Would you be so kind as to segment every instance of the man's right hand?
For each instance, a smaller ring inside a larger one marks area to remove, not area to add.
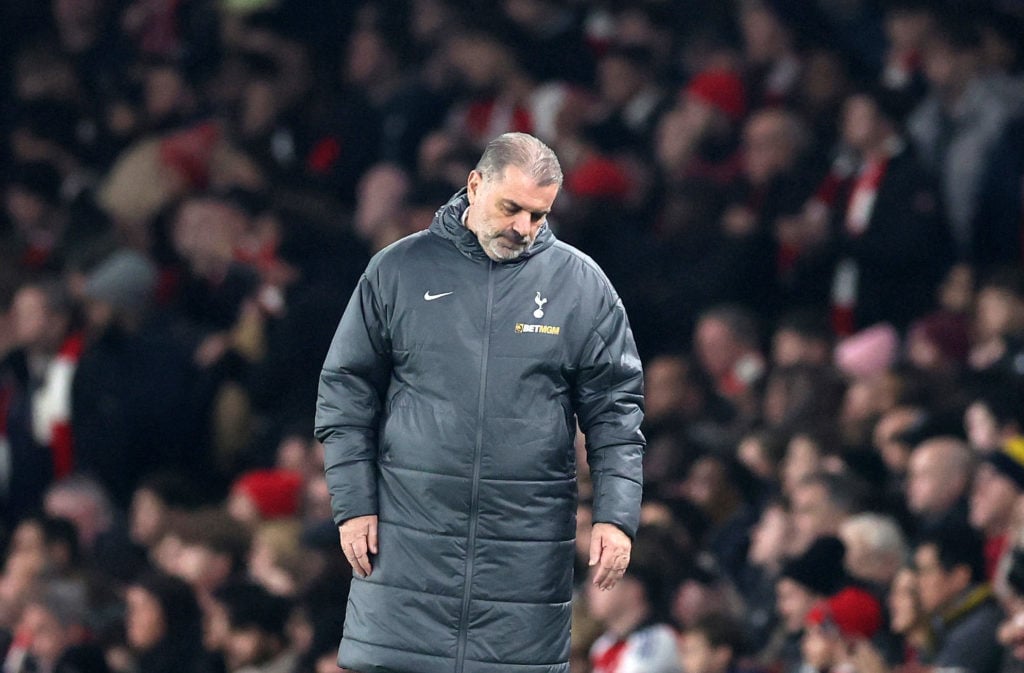
[[[369,554],[378,554],[378,515],[366,515],[346,520],[339,527],[340,544],[343,552],[356,575],[362,578],[369,576],[372,571]]]

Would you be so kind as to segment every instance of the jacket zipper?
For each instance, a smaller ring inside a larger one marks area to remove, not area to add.
[[[460,619],[455,673],[463,673],[468,637],[468,628],[471,593],[474,570],[475,544],[479,505],[479,484],[485,411],[487,368],[492,319],[495,262],[489,260],[487,301],[481,359],[480,388],[478,399],[477,430],[474,452],[474,458],[468,538],[467,543],[467,557],[462,608]]]

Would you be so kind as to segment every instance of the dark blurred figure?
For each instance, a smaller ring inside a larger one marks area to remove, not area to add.
[[[108,669],[103,652],[92,636],[90,625],[89,604],[86,584],[77,581],[51,580],[40,585],[25,607],[15,633],[15,643],[8,652],[3,664],[3,671],[13,673],[107,673]]]
[[[941,203],[921,164],[899,133],[901,102],[892,98],[893,94],[871,87],[848,98],[844,112],[842,139],[856,154],[855,167],[847,181],[840,190],[833,227],[835,267],[831,302],[835,329],[844,335],[884,320],[902,328],[934,306],[935,291],[952,261],[951,241],[941,215]]]
[[[197,601],[190,587],[181,580],[164,574],[149,574],[143,576],[128,586],[125,597],[125,629],[126,643],[132,656],[133,669],[149,673],[190,673],[196,671],[201,653],[201,615]]]
[[[298,655],[290,648],[286,627],[291,608],[288,600],[270,594],[257,584],[229,584],[214,593],[213,599],[224,609],[225,627],[220,645],[228,673],[290,673],[296,665]]]
[[[919,543],[914,553],[914,566],[917,573],[921,606],[933,623],[933,641],[922,657],[923,663],[938,667],[962,667],[977,673],[993,673],[999,670],[1003,652],[996,640],[996,631],[1003,614],[992,593],[991,587],[986,583],[982,536],[971,528],[954,526],[937,530]]]
[[[908,120],[907,128],[924,166],[939,177],[944,206],[959,256],[987,267],[995,263],[1020,261],[1020,247],[1006,245],[1006,241],[1020,239],[1020,183],[989,179],[991,171],[1013,173],[1011,163],[1021,164],[1007,135],[1011,120],[1022,112],[1021,95],[1009,93],[984,70],[982,56],[982,35],[974,16],[965,9],[951,9],[944,14],[924,49],[924,70],[932,91]],[[989,203],[1000,204],[997,208],[985,207]]]
[[[0,435],[5,436],[10,451],[9,467],[0,483],[0,500],[3,504],[3,520],[10,524],[27,512],[40,506],[42,493],[52,479],[66,477],[74,468],[73,439],[71,429],[71,392],[73,379],[82,348],[82,336],[77,329],[74,306],[66,288],[56,278],[23,284],[14,296],[12,310],[12,350],[0,360]]]
[[[156,265],[135,251],[121,250],[106,259],[87,276],[84,287],[86,326],[86,346],[79,363],[72,391],[72,430],[75,436],[77,469],[100,478],[119,506],[126,507],[138,478],[160,467],[176,466],[202,476],[204,462],[194,441],[197,424],[190,414],[190,366],[187,354],[152,309],[152,298],[157,278]]]

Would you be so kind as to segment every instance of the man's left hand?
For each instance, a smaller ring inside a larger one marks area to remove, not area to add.
[[[623,576],[630,560],[631,540],[623,531],[614,524],[604,523],[596,523],[592,526],[589,566],[595,567],[594,584],[602,590],[608,590],[614,587]]]

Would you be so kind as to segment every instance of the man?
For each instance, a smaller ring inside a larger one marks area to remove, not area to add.
[[[26,513],[40,507],[42,494],[51,480],[66,477],[73,468],[72,438],[70,425],[71,387],[82,345],[81,335],[72,329],[73,303],[67,291],[58,279],[24,283],[14,295],[11,308],[13,341],[15,349],[0,359],[0,442],[6,436],[10,454],[8,471],[0,471],[0,519],[11,525]]]
[[[108,670],[102,651],[89,635],[87,588],[82,582],[71,580],[52,580],[40,585],[29,599],[19,621],[16,632],[16,644],[11,647],[2,663],[4,672],[18,673],[32,671],[43,673],[104,673]]]
[[[993,673],[999,669],[1002,651],[996,641],[996,631],[1002,617],[1002,612],[985,580],[983,544],[980,534],[967,526],[951,526],[939,530],[923,540],[915,550],[914,557],[921,607],[930,620],[933,634],[932,647],[925,654],[925,663],[937,667],[960,668],[976,673]]]
[[[872,590],[879,596],[886,594],[908,555],[907,543],[897,521],[892,517],[871,512],[864,512],[848,518],[840,525],[839,536],[846,548],[844,562],[846,569],[850,576]]]
[[[1019,185],[991,178],[1001,170],[1012,171],[1013,160],[1006,155],[1016,149],[1007,132],[1020,109],[1017,97],[1003,88],[999,79],[985,72],[982,55],[983,39],[977,20],[954,10],[940,12],[936,27],[923,46],[923,71],[929,85],[929,94],[907,120],[908,133],[918,151],[925,168],[938,176],[945,208],[959,257],[969,259],[984,268],[1016,262],[1020,253],[1004,243],[1019,235]]]
[[[968,512],[970,524],[985,536],[986,578],[992,580],[1013,533],[1014,514],[1019,508],[1024,487],[1024,437],[1017,436],[1005,442],[1002,449],[986,454],[975,475],[969,501]]]
[[[838,188],[831,247],[836,261],[833,277],[831,302],[834,327],[840,334],[851,334],[882,321],[903,329],[930,310],[935,292],[952,260],[952,243],[939,209],[939,198],[920,162],[901,135],[900,121],[905,105],[896,95],[875,89],[857,91],[847,98],[842,116],[841,139],[856,155],[851,172]]]
[[[820,472],[804,477],[791,492],[791,518],[793,527],[790,550],[795,554],[803,553],[817,538],[838,535],[843,523],[862,509],[861,487],[849,477]]]
[[[967,521],[967,510],[966,499],[973,472],[973,459],[970,450],[964,442],[954,437],[942,436],[925,440],[916,447],[910,457],[906,487],[906,497],[908,508],[916,519],[918,537],[922,537],[935,530],[951,523],[961,525]]]
[[[680,637],[680,662],[682,669],[688,673],[731,673],[737,670],[739,657],[744,653],[745,638],[742,626],[733,618],[725,614],[712,613],[702,617]]]
[[[743,307],[732,305],[721,305],[703,312],[694,331],[695,350],[700,365],[712,379],[717,392],[741,413],[752,414],[756,405],[754,391],[766,372],[766,361],[760,349],[756,319],[752,313]]]
[[[611,589],[624,574],[639,517],[642,451],[642,372],[624,309],[602,272],[584,255],[557,240],[545,223],[563,178],[556,156],[531,135],[511,133],[491,141],[463,189],[439,210],[430,228],[388,247],[371,261],[341,321],[321,374],[315,433],[325,447],[325,470],[342,548],[355,573],[338,663],[355,671],[481,672],[512,665],[519,671],[568,671],[575,525],[574,414],[586,436],[594,495],[590,558],[596,586]]]
[[[213,600],[226,618],[222,642],[216,643],[223,652],[227,671],[231,673],[288,673],[295,669],[298,657],[295,651],[289,648],[286,628],[291,606],[287,599],[273,595],[257,584],[240,583],[223,586],[213,596]]]

